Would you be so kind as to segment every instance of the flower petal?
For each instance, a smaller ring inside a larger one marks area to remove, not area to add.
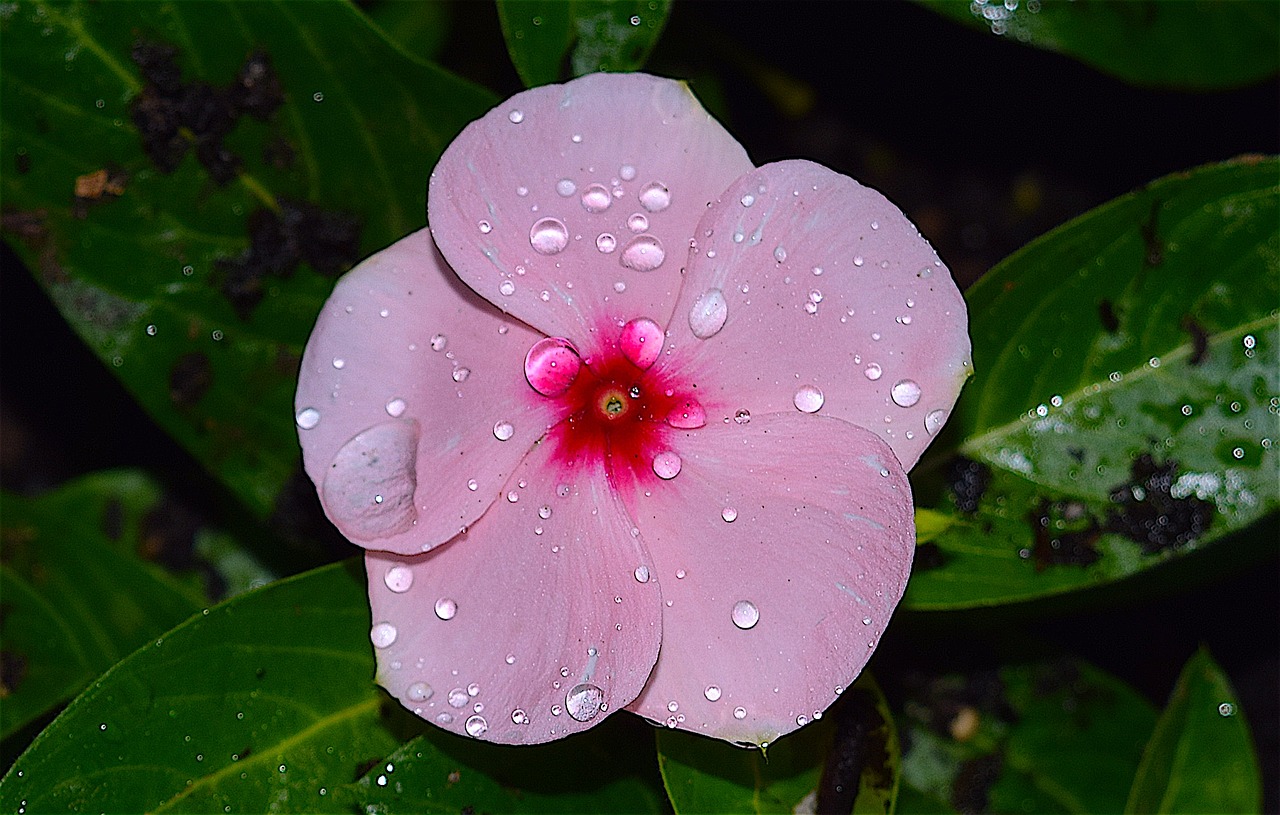
[[[665,324],[673,306],[694,230],[710,202],[752,165],[741,147],[702,107],[683,83],[642,74],[593,74],[564,84],[540,87],[518,94],[463,130],[442,156],[429,184],[429,222],[439,247],[459,276],[481,296],[550,336],[568,337],[586,354],[598,349],[588,336],[609,320],[645,316]]]
[[[547,401],[533,392],[521,373],[524,355],[540,335],[506,317],[461,284],[444,263],[425,228],[367,259],[340,280],[321,313],[304,354],[295,402],[306,471],[319,487],[327,515],[349,539],[362,546],[407,554],[420,553],[449,539],[478,518],[495,499],[516,464],[553,421]]]
[[[598,469],[584,469],[558,477],[548,464],[549,452],[540,447],[521,464],[502,497],[468,531],[448,545],[416,558],[371,551],[366,556],[379,682],[410,710],[448,730],[502,743],[541,743],[589,728],[636,698],[658,654],[660,623],[658,588],[648,576],[654,565],[645,556],[623,508]]]
[[[664,601],[662,652],[647,687],[629,709],[658,722],[749,745],[768,742],[818,717],[861,672],[903,592],[913,556],[914,532],[910,486],[890,448],[868,431],[839,419],[792,412],[753,416],[748,423],[714,423],[683,435],[677,445],[683,464],[678,475],[660,488],[633,497],[631,509],[653,561]]]
[[[971,370],[966,307],[955,284],[928,242],[893,204],[875,191],[811,161],[788,161],[766,165],[739,179],[707,213],[698,230],[699,241],[669,331],[670,357],[699,382],[706,401],[733,402],[753,414],[796,410],[840,417],[868,428],[888,442],[906,469],[911,467],[943,424]]]

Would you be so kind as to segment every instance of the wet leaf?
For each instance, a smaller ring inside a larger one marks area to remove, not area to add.
[[[1277,161],[1250,157],[1170,176],[1098,208],[1033,242],[998,265],[968,292],[975,377],[961,397],[944,436],[914,477],[943,476],[950,488],[934,508],[954,518],[935,538],[941,562],[917,574],[908,587],[906,605],[919,609],[989,605],[1059,593],[1119,579],[1225,539],[1280,507],[1275,474],[1280,464],[1275,435],[1280,375],[1273,361],[1280,348],[1276,304],[1280,299],[1280,237],[1277,233]]]
[[[143,561],[141,554],[162,556],[156,549],[167,543],[182,547],[183,541],[164,541],[153,522],[163,511],[161,489],[137,473],[124,471],[84,477],[40,498],[25,498],[0,492],[0,539],[5,555],[0,571],[0,634],[3,668],[0,696],[0,738],[8,735],[72,697],[113,663],[200,609],[204,597],[196,583],[181,582],[154,564]]]
[[[899,744],[891,713],[881,691],[866,672],[822,718],[785,737],[763,751],[750,750],[679,730],[661,730],[658,734],[658,761],[672,806],[677,814],[714,812],[785,813],[800,811],[891,812],[898,792]]]
[[[492,104],[492,96],[400,51],[348,3],[134,3],[118,5],[32,2],[8,6],[0,18],[5,47],[0,54],[0,129],[6,165],[2,176],[5,233],[71,325],[163,427],[260,515],[269,513],[283,483],[299,467],[293,401],[299,355],[334,276],[359,258],[423,225],[426,179],[435,160],[457,130]]]
[[[1245,717],[1226,675],[1203,648],[1186,663],[1145,751],[1124,811],[1128,813],[1247,813],[1262,811],[1262,785],[1259,766]]]
[[[670,0],[523,0],[498,0],[497,7],[508,50],[519,75],[527,87],[554,83],[565,78],[564,65],[567,57],[572,77],[600,71],[636,71],[642,67],[661,33],[670,9]]]
[[[958,811],[1065,813],[1119,812],[1141,755],[1142,745],[1154,727],[1155,713],[1150,704],[1124,683],[1085,663],[1063,657],[1026,662],[1014,662],[997,670],[920,678],[908,692],[901,727],[910,746],[902,760],[904,797],[923,805],[927,811],[946,811],[943,802]]]
[[[1060,0],[1015,0],[1011,7],[1002,0],[976,0],[970,3],[947,0],[917,0],[929,8],[964,24],[1046,50],[1065,54],[1134,85],[1203,90],[1239,86],[1263,80],[1280,70],[1280,52],[1274,46],[1280,36],[1280,8],[1273,3],[1254,0],[1212,3],[1165,2],[1146,0],[1116,3],[1083,3]]]

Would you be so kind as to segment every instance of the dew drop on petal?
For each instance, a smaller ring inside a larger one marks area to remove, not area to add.
[[[591,213],[598,213],[607,210],[610,206],[613,199],[608,189],[599,183],[588,186],[583,192],[581,198],[582,207]]]
[[[740,202],[743,207],[751,207],[755,202],[755,197],[750,194],[746,194],[741,197]]]
[[[563,197],[568,197],[574,194],[576,187],[575,183],[571,179],[565,178],[557,182],[556,186],[556,190],[559,195]]]
[[[553,513],[552,512],[552,508],[548,505],[544,505],[539,508],[538,513],[539,517],[544,520],[549,519]]]
[[[436,601],[434,608],[435,613],[438,618],[444,621],[452,620],[457,612],[457,603],[453,600],[449,598],[441,598]]]
[[[751,415],[749,411],[745,409],[740,409],[734,413],[734,422],[740,425],[744,425],[749,423],[751,419]]]
[[[488,729],[488,725],[486,719],[482,716],[477,714],[470,717],[466,720],[464,727],[467,734],[477,738],[483,735]]]
[[[706,424],[706,411],[698,401],[692,398],[687,398],[670,410],[666,418],[666,424],[679,429],[694,429],[702,427]]]
[[[447,337],[442,334],[434,334],[430,341],[430,344],[433,351],[443,351],[447,344]]]
[[[450,706],[459,709],[465,707],[470,698],[465,689],[460,687],[450,690],[447,698]]]
[[[794,393],[793,401],[796,408],[805,413],[815,413],[822,408],[824,401],[824,395],[820,389],[812,385],[803,385]]]
[[[733,606],[731,616],[733,624],[737,627],[744,630],[750,629],[758,623],[759,617],[759,612],[755,604],[747,600],[740,600]]]
[[[530,235],[530,242],[533,249],[543,255],[552,255],[561,252],[566,246],[568,242],[568,231],[564,223],[554,218],[544,218],[535,222],[531,228]]]
[[[635,179],[637,174],[636,168],[632,165],[627,164],[620,167],[619,174],[623,181],[631,181]]]
[[[648,582],[650,578],[650,573],[647,566],[642,565],[635,568],[634,575],[636,581],[643,584]]]
[[[721,697],[722,693],[720,688],[715,685],[708,685],[704,691],[704,695],[707,700],[713,702],[718,701]]]
[[[514,294],[516,290],[516,287],[513,281],[509,280],[503,280],[499,286],[499,292],[505,296],[510,296]]]
[[[395,642],[398,633],[396,627],[388,622],[382,622],[373,626],[370,631],[370,638],[373,645],[378,648],[385,648],[391,645]]]
[[[721,511],[721,516],[724,521],[728,523],[734,522],[738,516],[737,510],[732,507],[726,507]]]
[[[779,264],[785,261],[787,257],[787,252],[785,248],[781,246],[775,248],[773,255],[775,259]]]
[[[513,723],[519,725],[527,723],[528,721],[526,712],[522,709],[517,708],[511,712],[511,719]]]
[[[489,234],[492,230],[492,225],[489,221],[481,220],[478,224],[479,231],[484,234]]]
[[[296,414],[296,424],[302,429],[309,430],[315,427],[320,422],[320,413],[316,409],[308,407],[303,409]]]
[[[386,412],[395,419],[403,414],[406,408],[406,402],[402,399],[396,398],[389,401],[385,406]]]
[[[745,708],[740,706],[740,707],[735,708],[733,712],[734,718],[740,720],[745,719],[747,712]]]
[[[650,212],[659,212],[670,206],[671,196],[667,187],[659,182],[654,182],[647,185],[640,191],[639,198],[641,205]]]
[[[523,122],[524,118],[524,113],[518,109],[513,109],[508,114],[508,118],[511,123],[516,124]]]
[[[620,257],[620,263],[624,267],[643,272],[651,271],[659,267],[665,259],[665,251],[659,239],[649,234],[642,234],[632,238],[624,248]]]
[[[607,233],[602,233],[597,236],[595,244],[597,248],[601,253],[608,254],[612,253],[617,248],[617,241],[614,235]]]
[[[571,343],[563,338],[548,337],[535,342],[527,353],[524,364],[524,371],[527,380],[533,389],[544,396],[553,397],[562,395],[570,388],[577,377],[581,368],[581,360]]]
[[[453,370],[451,377],[455,383],[462,383],[470,376],[470,369],[466,367],[458,367]]]
[[[387,571],[384,577],[384,582],[388,589],[397,593],[403,593],[407,591],[411,588],[413,581],[413,572],[409,567],[402,565],[396,565]]]
[[[508,441],[514,434],[514,428],[513,424],[507,421],[498,421],[493,428],[493,435],[500,441]]]
[[[572,718],[580,722],[590,721],[601,711],[604,701],[603,691],[596,685],[588,683],[581,683],[572,687],[566,695],[565,706]]]
[[[723,327],[727,319],[727,302],[722,291],[718,288],[712,288],[703,292],[696,300],[689,313],[689,325],[694,335],[701,339],[707,339],[718,333]]]
[[[656,322],[648,318],[640,317],[631,320],[623,326],[619,339],[619,347],[624,357],[639,369],[646,370],[651,367],[661,354],[664,332]]]
[[[891,390],[891,396],[894,403],[901,407],[910,407],[914,405],[919,401],[921,394],[921,388],[915,381],[908,379],[903,379],[894,384]]]
[[[878,364],[873,362],[868,364],[864,369],[864,373],[867,378],[872,381],[876,381],[881,377],[883,372],[881,366]]]
[[[476,491],[478,488],[478,482],[474,479],[470,479],[467,483],[467,488],[471,491]]]
[[[430,699],[434,693],[433,689],[427,682],[415,682],[408,687],[406,693],[406,698],[412,702],[424,702]]]
[[[649,224],[646,216],[642,213],[634,213],[628,218],[627,225],[630,231],[634,233],[641,233],[648,229]]]
[[[678,454],[672,451],[664,451],[655,455],[652,463],[653,471],[661,478],[665,480],[670,480],[678,475],[682,467],[682,461]]]
[[[924,423],[926,431],[931,435],[936,434],[946,421],[947,417],[947,411],[943,409],[937,409],[930,412],[926,415]]]

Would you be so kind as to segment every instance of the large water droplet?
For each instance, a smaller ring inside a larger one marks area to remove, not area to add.
[[[924,423],[926,431],[931,435],[936,434],[941,427],[945,424],[947,417],[947,411],[943,409],[937,409],[930,412],[926,415]]]
[[[411,569],[404,565],[396,565],[387,571],[384,577],[384,582],[388,589],[397,593],[403,593],[407,591],[411,588],[413,581],[413,573]]]
[[[548,337],[535,342],[526,355],[524,366],[526,379],[536,392],[548,397],[555,397],[564,394],[572,385],[581,370],[581,360],[572,344],[566,339],[555,337]]]
[[[384,648],[388,647],[394,643],[397,637],[398,632],[395,626],[388,622],[380,622],[372,627],[370,631],[370,638],[373,645],[378,648]]]
[[[623,326],[619,338],[619,347],[624,357],[639,369],[646,370],[651,367],[661,354],[664,332],[656,322],[648,318],[640,317],[631,320]]]
[[[796,408],[805,413],[815,413],[822,408],[825,400],[823,393],[819,388],[813,385],[802,385],[794,394],[793,401]]]
[[[487,731],[488,727],[487,722],[483,716],[477,714],[469,717],[465,722],[464,727],[467,734],[473,737],[479,738]]]
[[[616,250],[617,242],[615,236],[609,233],[601,233],[596,240],[596,247],[602,253],[609,254]]]
[[[652,182],[644,187],[639,194],[639,199],[642,206],[650,212],[659,212],[670,206],[671,196],[667,187],[659,182]]]
[[[514,427],[512,423],[504,420],[499,420],[493,427],[493,436],[500,441],[506,441],[512,438],[514,434]]]
[[[903,379],[894,384],[891,390],[891,396],[894,403],[904,408],[913,406],[919,401],[921,394],[921,388],[915,381],[908,379]]]
[[[732,621],[735,626],[744,630],[750,629],[758,623],[759,619],[759,612],[755,604],[747,600],[739,600],[733,607],[731,614]]]
[[[581,197],[582,206],[590,213],[598,213],[607,210],[610,206],[613,199],[608,189],[599,183],[588,186],[584,191]]]
[[[712,288],[703,292],[696,300],[689,313],[689,325],[694,335],[701,339],[707,339],[718,333],[723,327],[727,319],[727,302],[722,291],[718,288]]]
[[[416,463],[418,424],[414,420],[396,421],[376,425],[352,438],[335,455],[321,488],[323,503],[330,516],[344,533],[353,540],[364,541],[387,537],[403,532],[413,525],[417,512],[413,499],[416,487]]]
[[[434,608],[435,613],[438,618],[444,621],[452,620],[457,612],[458,608],[457,603],[452,599],[442,597],[436,601]]]
[[[568,240],[568,231],[564,223],[554,218],[543,218],[534,223],[530,232],[530,242],[533,249],[543,255],[551,255],[559,253],[566,247]]]
[[[652,271],[660,266],[665,259],[665,252],[661,243],[654,235],[643,234],[632,238],[624,248],[620,257],[621,266],[643,272]]]
[[[313,428],[320,422],[320,413],[316,409],[308,407],[299,411],[296,416],[296,423],[301,429],[308,430]]]
[[[667,424],[678,429],[694,429],[702,427],[706,424],[706,411],[699,402],[691,397],[683,400],[670,411],[666,418]]]
[[[682,467],[682,461],[679,455],[672,451],[664,451],[655,455],[652,464],[654,472],[661,478],[665,480],[670,480],[678,475]]]
[[[580,722],[585,722],[594,718],[601,710],[604,703],[604,693],[598,686],[588,683],[581,683],[572,687],[566,695],[565,706],[572,718]]]

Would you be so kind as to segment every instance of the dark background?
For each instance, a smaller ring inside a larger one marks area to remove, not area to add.
[[[1088,209],[1166,174],[1247,153],[1280,153],[1280,90],[1274,80],[1250,88],[1203,94],[1133,88],[1074,61],[963,27],[906,3],[676,3],[649,70],[686,79],[759,163],[797,156],[819,161],[883,191],[922,228],[963,287],[1022,244]],[[895,636],[886,637],[872,664],[883,686],[891,690],[908,671],[978,670],[992,665],[1007,643],[1027,636],[1055,642],[1124,679],[1162,708],[1184,661],[1203,643],[1236,684],[1258,748],[1266,790],[1265,812],[1280,811],[1277,777],[1280,764],[1280,566],[1274,519],[1229,543],[1237,554],[1192,557],[1106,591],[1062,603],[1036,603],[986,615],[900,615]],[[187,454],[155,427],[105,367],[72,333],[5,243],[0,271],[0,488],[32,495],[79,474],[120,466],[144,467],[166,483],[175,502],[196,518],[225,519],[232,499]],[[440,60],[445,66],[505,96],[522,89],[503,47],[496,14],[490,3],[459,2],[452,5],[453,35]],[[762,90],[762,75],[792,90],[780,95]]]

